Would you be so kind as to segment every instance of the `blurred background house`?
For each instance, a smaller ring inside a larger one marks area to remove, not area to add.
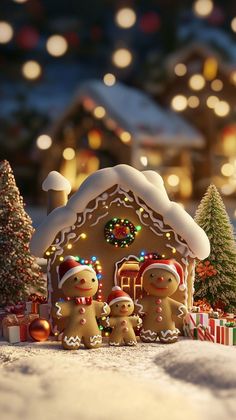
[[[0,85],[1,104],[0,111],[0,159],[7,158],[13,167],[17,182],[27,202],[34,205],[42,203],[41,182],[49,170],[58,170],[70,180],[74,191],[88,175],[97,169],[119,163],[129,163],[140,169],[155,169],[162,175],[171,197],[186,203],[200,198],[210,183],[215,183],[225,197],[234,203],[236,190],[236,1],[204,0],[153,0],[136,2],[131,0],[96,0],[59,2],[55,0],[0,0],[0,60],[1,64]]]

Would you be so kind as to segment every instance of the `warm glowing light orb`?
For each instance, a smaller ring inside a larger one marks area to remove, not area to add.
[[[189,97],[187,102],[189,107],[195,109],[193,108],[197,108],[199,106],[200,102],[199,98],[196,96],[193,95]]]
[[[124,68],[128,67],[131,63],[133,58],[131,53],[128,49],[124,48],[120,48],[120,49],[115,50],[112,56],[112,60],[115,66],[119,67],[120,68]]]
[[[112,86],[116,83],[116,79],[115,75],[111,73],[108,73],[104,75],[103,80],[105,85],[108,86]]]
[[[189,84],[190,88],[197,91],[203,89],[205,85],[205,81],[204,77],[200,74],[195,74],[191,76],[189,80]]]
[[[188,104],[187,99],[184,95],[176,95],[176,96],[172,98],[171,105],[172,108],[176,111],[182,111],[186,109]]]
[[[46,134],[42,134],[37,138],[36,143],[37,147],[42,150],[46,150],[50,148],[52,144],[52,140],[50,136]]]
[[[179,63],[175,65],[174,70],[174,71],[176,75],[182,77],[180,76],[184,76],[187,72],[187,69],[186,65],[182,63]]]
[[[46,48],[49,54],[55,57],[59,57],[65,54],[68,48],[68,44],[66,39],[63,36],[59,35],[53,35],[49,37],[46,44]]]
[[[131,140],[131,134],[129,132],[125,131],[123,131],[122,133],[121,131],[120,138],[123,143],[129,143]]]
[[[231,176],[235,173],[235,169],[233,165],[230,163],[226,163],[222,165],[221,170],[222,175],[227,176],[225,177],[229,177]]]
[[[25,78],[30,80],[34,80],[40,77],[41,73],[42,73],[42,69],[40,65],[37,61],[30,60],[23,64],[22,69],[22,73]]]
[[[140,161],[142,165],[146,167],[148,164],[148,158],[145,156],[140,156]]]
[[[216,79],[211,82],[211,86],[212,90],[215,90],[213,91],[218,92],[222,90],[223,88],[223,83],[220,79]]]
[[[213,10],[214,5],[212,1],[210,0],[196,0],[194,4],[193,5],[193,9],[197,16],[198,15],[200,17],[204,17],[202,18],[209,16]]]
[[[127,29],[131,27],[135,24],[136,20],[136,14],[134,10],[130,8],[126,7],[124,7],[117,11],[116,15],[115,16],[115,21],[118,26],[124,29]]]
[[[63,158],[66,160],[72,160],[75,156],[75,150],[73,148],[69,147],[68,147],[64,149],[63,152]]]
[[[5,44],[9,42],[10,42],[13,37],[14,31],[13,33],[13,28],[8,22],[4,21],[0,21],[0,43]]]
[[[231,28],[235,33],[236,31],[236,17],[234,17],[231,22]]]
[[[101,106],[98,106],[94,108],[93,113],[95,117],[99,119],[104,117],[106,114],[105,108]]]
[[[175,174],[172,174],[168,176],[167,181],[170,186],[174,187],[178,186],[180,181],[179,176]]]
[[[207,98],[206,103],[207,105],[210,109],[214,109],[216,105],[219,101],[219,98],[217,96],[211,95]]]
[[[216,115],[220,117],[224,117],[229,114],[230,110],[230,106],[229,106],[228,102],[224,101],[218,101],[215,106],[214,111]]]

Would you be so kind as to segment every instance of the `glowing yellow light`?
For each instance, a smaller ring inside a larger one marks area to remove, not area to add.
[[[93,113],[95,117],[101,119],[99,118],[103,118],[106,114],[106,112],[104,108],[105,107],[100,106],[98,106],[94,108]]]
[[[187,69],[186,65],[182,63],[179,63],[175,65],[174,70],[174,71],[176,75],[182,77],[180,76],[184,76],[187,72]]]
[[[223,83],[220,79],[216,79],[211,82],[211,86],[212,90],[214,90],[216,92],[221,91],[223,88]]]
[[[221,172],[224,176],[228,177],[232,176],[235,172],[235,170],[234,166],[230,163],[226,163],[224,164],[223,164],[221,168]]]
[[[126,196],[124,199],[125,202],[129,201],[129,200]]]
[[[59,35],[53,35],[49,37],[47,41],[46,46],[48,53],[55,57],[59,57],[65,54],[68,48],[68,44],[66,40],[63,36]]]
[[[224,184],[223,186],[222,184],[221,190],[222,194],[229,196],[230,195],[235,192],[235,186],[230,184]]]
[[[13,37],[13,29],[11,25],[8,22],[4,21],[0,21],[0,43],[5,44],[9,42],[10,42]]]
[[[148,164],[148,160],[146,156],[140,156],[140,161],[143,166],[147,166]]]
[[[54,245],[52,248],[52,251],[55,251],[56,249],[56,247]]]
[[[22,67],[22,73],[24,77],[31,80],[35,80],[36,79],[41,75],[42,71],[41,67],[39,63],[35,61],[29,61],[25,63],[24,63]]]
[[[122,142],[123,140],[123,143],[129,143],[131,139],[131,134],[127,131],[122,131],[122,133],[120,133],[120,138]]]
[[[36,143],[37,147],[42,150],[46,150],[50,148],[52,144],[52,140],[50,136],[45,134],[42,134],[37,138]]]
[[[215,106],[214,111],[217,116],[221,117],[225,117],[230,112],[230,108],[229,104],[225,101],[218,101]]]
[[[124,68],[129,66],[131,64],[132,60],[132,56],[131,52],[127,49],[123,48],[120,48],[115,51],[112,56],[112,60],[114,64],[115,65],[120,68]]]
[[[25,3],[29,0],[12,0],[15,2],[21,4]]]
[[[130,28],[131,27],[135,24],[136,20],[136,14],[134,10],[130,8],[126,7],[117,11],[116,15],[115,16],[115,21],[118,26],[124,29]]]
[[[175,187],[178,185],[179,185],[180,180],[178,175],[174,174],[172,174],[168,176],[167,181],[170,186]]]
[[[176,253],[176,248],[172,248],[172,253]]]
[[[96,130],[91,130],[88,134],[88,140],[89,146],[90,148],[95,150],[100,148],[102,142],[100,133]]]
[[[65,260],[63,259],[65,258],[61,256],[59,259],[61,261]]]
[[[105,74],[103,78],[104,84],[108,86],[112,86],[116,83],[116,79],[115,75],[111,73],[106,73],[108,74]]]
[[[170,233],[166,233],[166,237],[168,238],[172,235]]]
[[[185,96],[181,95],[176,95],[176,96],[172,98],[171,105],[172,108],[176,111],[182,111],[186,109],[187,105],[187,98]]]
[[[201,17],[206,17],[210,15],[212,11],[214,6],[212,1],[210,0],[196,0],[194,4],[193,5],[193,9],[196,14]]]
[[[197,108],[199,106],[200,102],[200,101],[198,97],[193,95],[194,96],[191,96],[189,97],[187,102],[189,107],[195,109],[193,108]]]
[[[235,85],[236,85],[236,71],[235,71],[231,73],[230,78],[231,82]]]
[[[105,332],[105,336],[109,336],[109,333],[107,332]]]
[[[140,207],[139,210],[141,214],[144,210],[144,209]]]
[[[195,74],[191,76],[189,80],[189,86],[194,90],[198,90],[196,91],[203,89],[205,85],[205,81],[204,77],[200,74]]]
[[[231,28],[235,33],[236,31],[236,17],[234,17],[231,22]]]
[[[209,80],[213,80],[216,76],[218,69],[218,64],[217,60],[213,57],[210,57],[205,60],[203,72],[205,79],[211,81]]]
[[[68,244],[67,247],[68,249],[72,249],[72,244]]]
[[[74,159],[75,155],[75,150],[73,148],[69,147],[68,147],[64,149],[62,154],[64,159],[66,160],[70,160]]]
[[[81,236],[82,239],[86,239],[87,237],[88,236],[84,233],[82,233]]]
[[[162,258],[165,258],[165,254],[162,254]]]
[[[46,253],[47,256],[50,256],[50,252],[48,250]]]
[[[216,105],[219,101],[219,98],[213,95],[212,95],[208,97],[206,101],[207,106],[212,109],[214,109]]]

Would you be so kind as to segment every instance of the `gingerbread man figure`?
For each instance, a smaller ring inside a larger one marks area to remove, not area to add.
[[[53,317],[58,318],[67,317],[66,327],[63,333],[62,343],[63,349],[74,350],[78,349],[82,341],[86,348],[96,348],[101,346],[102,342],[102,336],[97,324],[96,318],[107,317],[110,312],[110,308],[106,302],[97,302],[91,298],[96,294],[98,287],[98,280],[95,272],[92,267],[80,264],[72,257],[68,257],[59,265],[59,288],[61,288],[65,296],[65,302],[56,302],[55,307],[52,312]]]
[[[111,317],[106,319],[105,326],[113,328],[111,335],[109,337],[109,345],[114,346],[118,346],[124,343],[124,344],[129,346],[133,346],[137,344],[136,336],[134,331],[134,327],[140,326],[142,322],[141,318],[138,316],[131,316],[134,310],[134,304],[130,296],[122,290],[119,286],[112,287],[112,291],[108,297],[107,301],[110,307],[111,311]]]
[[[175,326],[174,318],[177,317],[182,318],[186,315],[187,311],[186,307],[181,303],[172,299],[171,297],[177,289],[184,290],[185,286],[183,283],[183,270],[180,264],[174,260],[148,260],[140,267],[139,276],[143,278],[143,287],[147,294],[144,298],[135,301],[135,306],[137,313],[143,317],[143,326],[140,335],[140,339],[145,342],[156,342],[158,337],[161,343],[172,343],[178,340],[179,331]]]

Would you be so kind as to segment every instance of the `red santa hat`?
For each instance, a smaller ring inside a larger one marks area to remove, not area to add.
[[[178,262],[172,259],[155,260],[149,259],[143,263],[140,269],[138,274],[138,278],[141,278],[147,270],[158,268],[156,269],[162,269],[168,271],[173,274],[178,282],[179,286],[179,290],[183,291],[186,287],[184,283],[184,275],[182,267]]]
[[[61,288],[63,284],[69,277],[78,273],[82,271],[89,271],[95,275],[96,277],[96,273],[93,269],[93,268],[87,265],[83,265],[76,261],[74,257],[72,256],[66,256],[64,260],[59,266],[58,275],[59,273],[59,279],[58,288]]]
[[[114,286],[112,289],[112,291],[109,295],[107,299],[107,302],[109,305],[110,306],[117,302],[122,301],[132,301],[131,297],[118,286]]]

